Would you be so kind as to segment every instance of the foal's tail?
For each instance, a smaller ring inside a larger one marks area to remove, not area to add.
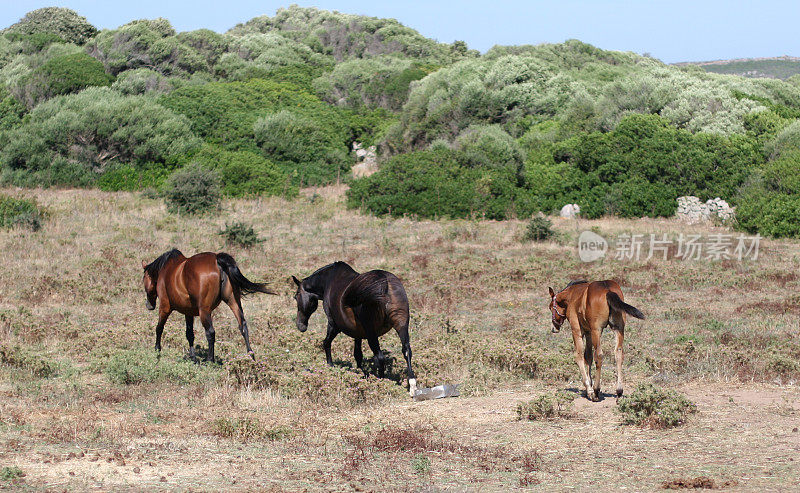
[[[609,291],[606,296],[609,306],[613,309],[619,311],[623,311],[628,314],[634,317],[641,319],[645,318],[641,311],[634,307],[622,301],[620,297],[615,292]]]
[[[276,293],[268,289],[264,283],[255,283],[249,280],[241,273],[235,260],[227,253],[221,252],[216,254],[217,263],[220,268],[228,277],[233,286],[239,288],[244,295],[258,292],[275,295]]]

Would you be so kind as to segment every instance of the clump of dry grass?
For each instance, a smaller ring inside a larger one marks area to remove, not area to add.
[[[567,392],[561,391],[554,394],[544,394],[530,401],[518,403],[516,411],[518,420],[536,420],[569,417],[570,415],[569,408],[577,395]]]
[[[213,421],[212,429],[214,434],[221,437],[235,439],[244,442],[255,440],[261,440],[274,441],[283,439],[292,435],[292,431],[288,427],[282,426],[274,427],[270,428],[261,423],[257,418],[232,418],[222,417]]]

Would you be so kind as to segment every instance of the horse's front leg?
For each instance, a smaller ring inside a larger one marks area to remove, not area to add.
[[[593,401],[596,401],[597,399],[592,388],[591,381],[589,373],[589,369],[585,362],[585,346],[580,327],[577,320],[574,321],[570,320],[574,345],[574,356],[580,370],[583,384],[588,398]]]
[[[167,309],[165,307],[161,307],[159,311],[159,320],[157,324],[156,329],[155,349],[160,352],[162,349],[161,340],[163,331],[167,320],[171,312]]]
[[[330,321],[328,323],[326,336],[323,342],[323,347],[325,351],[326,357],[326,361],[328,366],[333,366],[331,351],[332,342],[339,332],[338,328]]]

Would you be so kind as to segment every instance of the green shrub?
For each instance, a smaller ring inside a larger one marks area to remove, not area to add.
[[[112,165],[96,179],[95,185],[102,190],[107,191],[131,191],[142,190],[148,188],[156,189],[160,188],[174,170],[174,168],[160,163],[144,163],[140,164],[126,164]]]
[[[70,43],[83,44],[97,33],[97,29],[88,22],[85,17],[81,16],[71,9],[56,7],[47,7],[28,12],[20,21],[7,28],[8,32],[27,34],[52,34]]]
[[[498,125],[471,125],[458,136],[455,141],[455,147],[462,151],[468,165],[481,168],[506,170],[516,175],[521,173],[523,157],[520,147],[514,139]]]
[[[5,38],[12,42],[22,44],[20,52],[27,55],[41,51],[45,48],[54,43],[66,43],[67,41],[55,34],[43,32],[39,32],[27,34],[19,32],[7,31],[5,34]]]
[[[536,215],[529,220],[523,239],[526,241],[544,241],[551,238],[555,235],[555,231],[552,228],[552,221],[542,215]]]
[[[220,179],[217,172],[206,168],[198,164],[191,164],[176,171],[168,178],[163,195],[169,211],[174,213],[187,214],[202,214],[219,209],[221,201],[221,192]]]
[[[30,372],[34,377],[41,378],[46,378],[54,376],[58,373],[58,366],[45,357],[30,349],[17,345],[10,345],[3,342],[0,346],[0,364],[24,370]]]
[[[740,228],[750,233],[758,233],[765,236],[780,237],[800,237],[800,224],[796,219],[800,211],[800,177],[797,172],[800,161],[800,151],[785,151],[774,160],[767,163],[757,172],[753,174],[745,185],[740,189],[737,201],[736,219]]]
[[[158,355],[153,351],[148,349],[137,349],[133,350],[122,350],[111,354],[100,363],[104,373],[112,383],[127,385],[160,382],[169,382],[180,384],[197,383],[207,378],[203,367],[188,360],[176,360]]]
[[[345,174],[348,170],[351,160],[346,146],[342,140],[326,126],[305,115],[287,110],[282,110],[276,113],[260,118],[255,122],[253,129],[257,145],[264,151],[265,155],[278,162],[298,164],[297,170],[302,176],[302,181],[311,184],[324,183],[339,174]]]
[[[696,406],[683,395],[676,391],[660,388],[648,383],[638,385],[629,396],[622,397],[618,402],[618,411],[622,414],[623,422],[627,424],[645,425],[655,427],[672,427],[684,424],[689,415],[696,412]]]
[[[19,102],[16,98],[10,95],[4,87],[0,85],[0,132],[12,129],[20,125],[23,117],[26,112],[25,106]]]
[[[44,100],[60,95],[74,93],[91,86],[109,86],[115,78],[105,73],[102,63],[84,53],[77,53],[52,58],[20,80],[21,95],[28,108],[32,108]]]
[[[554,394],[544,394],[530,401],[518,404],[516,411],[518,420],[533,420],[550,419],[558,417],[568,417],[570,407],[575,398],[575,394],[561,391]]]
[[[262,156],[249,151],[227,151],[218,146],[206,144],[197,152],[186,157],[186,161],[195,162],[218,172],[222,183],[222,190],[225,195],[234,197],[254,195],[277,195],[289,197],[296,196],[298,191],[297,186],[291,183],[291,179],[287,172],[277,165]]]
[[[25,474],[19,467],[15,466],[4,466],[0,471],[0,480],[5,481],[13,481],[17,479],[25,476]]]
[[[242,419],[224,417],[216,419],[213,423],[213,431],[215,435],[226,438],[236,439],[245,442],[256,439],[260,440],[277,441],[291,436],[292,432],[289,428],[282,426],[271,428],[266,428],[257,418],[240,418]]]
[[[259,238],[252,225],[242,222],[235,222],[231,224],[226,223],[226,228],[218,233],[225,238],[226,244],[248,248],[264,241],[264,239]]]
[[[118,75],[111,87],[123,94],[132,95],[151,93],[165,93],[170,91],[173,87],[169,79],[160,73],[148,68],[139,68],[137,69],[124,71]]]
[[[377,173],[353,182],[347,194],[347,205],[352,208],[362,207],[375,214],[389,214],[395,216],[410,214],[422,217],[444,217],[457,218],[484,217],[490,219],[501,219],[530,213],[530,207],[521,191],[516,188],[517,177],[508,171],[471,167],[462,151],[440,149],[421,151],[395,156],[382,166]]]
[[[41,228],[43,214],[34,200],[26,199],[17,199],[0,193],[0,227],[5,228],[22,227],[37,231]]]
[[[82,186],[90,184],[105,171],[120,163],[164,163],[171,157],[185,154],[199,147],[200,142],[192,133],[186,119],[155,103],[149,98],[142,96],[123,96],[109,88],[91,87],[76,94],[57,97],[40,104],[30,112],[23,124],[6,133],[7,144],[0,149],[0,159],[5,179],[15,184],[46,186],[59,185]]]

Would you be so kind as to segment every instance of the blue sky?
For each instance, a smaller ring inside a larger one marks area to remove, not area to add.
[[[178,31],[207,28],[222,32],[257,15],[274,15],[277,8],[293,3],[348,13],[395,18],[426,36],[445,42],[461,39],[482,52],[496,44],[535,44],[576,38],[605,49],[648,53],[668,63],[746,57],[791,55],[800,57],[800,38],[797,34],[800,15],[800,1],[643,0],[637,1],[568,0],[530,1],[429,1],[411,0],[390,1],[334,0],[301,1],[205,0],[67,0],[0,0],[0,26],[5,27],[15,22],[29,10],[53,5],[73,8],[99,28],[115,28],[133,19],[167,17]]]

